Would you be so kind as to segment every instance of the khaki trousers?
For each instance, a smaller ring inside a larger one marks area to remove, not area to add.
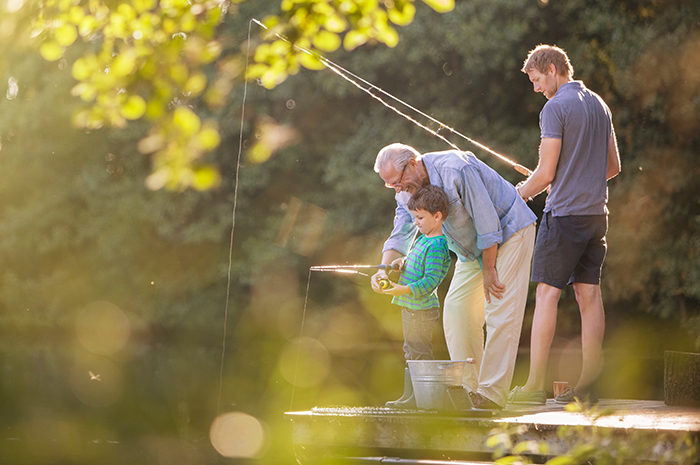
[[[516,233],[498,249],[496,268],[500,282],[505,285],[505,292],[501,300],[491,296],[491,304],[485,302],[482,269],[477,261],[465,262],[457,261],[453,277],[444,304],[443,322],[447,347],[452,360],[475,359],[476,365],[467,365],[463,383],[468,390],[478,392],[499,405],[505,406],[513,375],[518,349],[529,283],[531,263],[535,237],[535,223]],[[484,343],[484,323],[486,327],[486,339]]]

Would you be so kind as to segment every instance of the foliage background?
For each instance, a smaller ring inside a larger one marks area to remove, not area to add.
[[[246,412],[267,424],[267,444],[254,463],[290,463],[289,430],[282,412],[322,405],[380,405],[400,391],[402,361],[400,319],[384,297],[372,293],[365,277],[308,273],[309,265],[375,263],[390,227],[394,199],[371,168],[378,149],[394,141],[409,143],[424,152],[446,149],[445,144],[401,118],[329,71],[301,71],[273,89],[241,81],[231,89],[226,105],[217,111],[193,101],[192,108],[202,117],[216,118],[223,141],[206,161],[219,167],[223,181],[216,190],[148,191],[144,186],[152,165],[135,147],[148,131],[144,122],[132,122],[126,129],[75,130],[69,120],[81,103],[72,97],[70,65],[80,50],[55,63],[46,62],[22,40],[23,28],[3,29],[0,46],[0,321],[4,373],[0,382],[1,425],[20,440],[0,446],[0,454],[22,463],[94,463],[95,458],[116,463],[161,460],[167,447],[175,447],[170,464],[192,458],[202,463],[224,463],[208,442],[208,430],[215,415],[232,410]],[[606,366],[598,388],[602,397],[662,399],[663,350],[697,351],[700,334],[700,185],[696,181],[700,143],[700,3],[680,0],[598,1],[462,0],[446,15],[418,3],[415,22],[400,29],[397,47],[372,44],[330,55],[331,60],[467,135],[531,168],[537,163],[538,115],[545,102],[519,70],[528,51],[539,43],[555,43],[568,51],[578,78],[603,97],[612,109],[622,160],[622,174],[610,182],[609,251],[602,285],[607,313]],[[82,315],[97,302],[109,302],[128,318],[128,340],[118,352],[95,354],[78,341]],[[576,380],[579,319],[572,293],[564,293],[550,377]],[[218,31],[225,55],[246,53],[249,21],[277,10],[277,1],[245,1],[228,15]],[[71,372],[118,372],[120,391],[100,404],[78,396]],[[255,144],[284,130],[292,142],[263,163],[254,162]],[[463,149],[472,150],[514,184],[522,178],[517,172],[466,142],[452,138]],[[515,382],[526,377],[529,324],[526,320]],[[39,429],[62,439],[61,446],[32,432]],[[237,178],[239,136],[242,129],[243,156]],[[101,443],[94,451],[85,445],[94,435]],[[538,197],[531,207],[540,215],[544,199]],[[437,354],[447,354],[437,334]],[[526,317],[531,318],[534,295],[532,291]],[[261,41],[253,24],[252,46]],[[116,453],[108,439],[123,445]]]

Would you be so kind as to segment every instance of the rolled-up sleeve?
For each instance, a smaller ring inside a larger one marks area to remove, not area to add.
[[[503,243],[503,232],[499,215],[489,194],[488,189],[478,171],[467,166],[461,170],[462,177],[461,187],[463,191],[462,199],[466,210],[473,220],[475,230],[477,237],[477,244],[478,249],[483,250],[495,245],[499,245]]]

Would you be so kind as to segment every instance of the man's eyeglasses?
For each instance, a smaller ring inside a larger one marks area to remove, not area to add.
[[[408,164],[406,164],[401,173],[399,178],[397,182],[391,183],[385,183],[385,187],[393,189],[400,186],[407,167],[408,167]]]

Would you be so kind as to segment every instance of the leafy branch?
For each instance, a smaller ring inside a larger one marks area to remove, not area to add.
[[[265,87],[272,88],[299,71],[301,66],[311,69],[324,67],[313,53],[327,53],[337,50],[341,44],[349,51],[371,40],[394,47],[400,38],[393,25],[402,26],[412,22],[415,14],[414,0],[282,0],[280,14],[267,17],[264,24],[270,29],[254,52],[254,62],[247,76],[242,76],[244,57],[240,52],[225,53],[221,41],[221,31],[227,14],[236,14],[235,5],[246,0],[124,0],[37,0],[24,5],[19,12],[32,20],[32,35],[41,54],[48,61],[68,60],[68,49],[76,49],[77,57],[71,64],[72,75],[77,82],[70,93],[85,103],[73,116],[74,126],[90,130],[105,127],[123,128],[133,121],[144,119],[149,122],[149,131],[138,144],[139,152],[152,156],[152,172],[145,182],[150,189],[212,189],[220,183],[218,168],[204,161],[205,155],[219,147],[221,138],[215,117],[200,117],[205,108],[211,115],[224,107],[237,79],[258,79]],[[446,12],[453,9],[455,0],[422,0],[437,11]]]

